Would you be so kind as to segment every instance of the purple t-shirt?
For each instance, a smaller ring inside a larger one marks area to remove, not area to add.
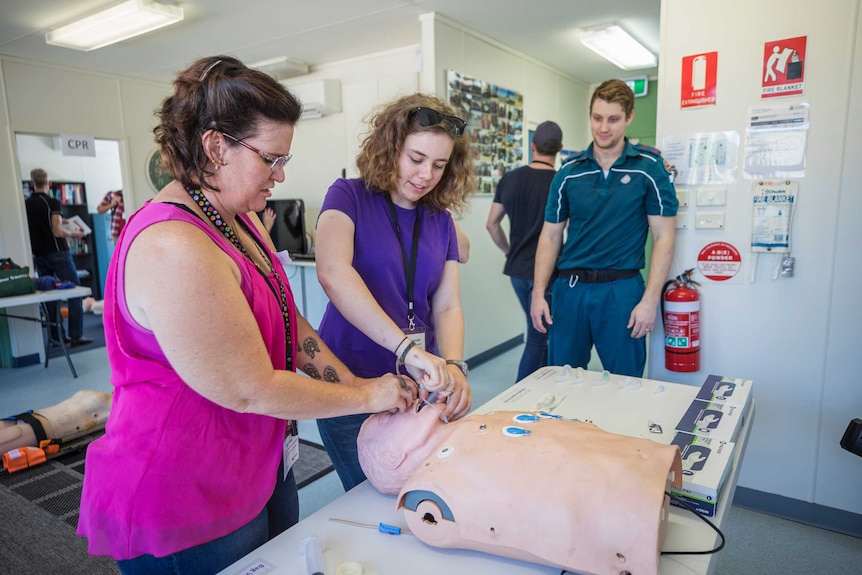
[[[371,192],[360,179],[337,179],[329,189],[322,205],[321,212],[332,209],[345,213],[355,224],[353,265],[382,309],[403,329],[408,326],[407,313],[408,309],[404,263],[385,194]],[[436,339],[433,327],[432,299],[439,285],[445,263],[449,260],[458,260],[457,236],[451,214],[422,205],[412,211],[395,205],[403,245],[409,261],[415,220],[418,213],[421,220],[414,292],[415,325],[426,332],[426,350],[436,351]],[[375,377],[394,370],[395,359],[391,351],[376,344],[348,321],[330,301],[317,331],[323,340],[356,376]]]

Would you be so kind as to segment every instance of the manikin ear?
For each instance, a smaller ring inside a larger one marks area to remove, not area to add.
[[[403,463],[406,458],[406,451],[404,450],[399,451],[395,449],[391,449],[391,446],[387,446],[380,450],[376,455],[378,463],[385,469],[397,469]]]
[[[211,162],[217,167],[227,165],[224,160],[224,156],[227,146],[224,136],[216,130],[206,130],[202,136],[202,142],[205,153]]]

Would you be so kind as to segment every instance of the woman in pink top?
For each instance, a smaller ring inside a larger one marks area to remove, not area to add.
[[[163,101],[155,134],[165,165],[175,179],[131,217],[120,235],[106,282],[104,317],[114,396],[105,436],[89,445],[78,532],[88,538],[90,554],[113,556],[123,573],[214,573],[233,563],[297,521],[298,501],[289,454],[297,439],[289,421],[406,408],[419,393],[412,381],[389,374],[372,380],[356,377],[333,354],[296,310],[287,277],[255,212],[263,209],[275,183],[282,181],[301,104],[271,76],[248,68],[234,58],[219,56],[198,60],[174,80],[174,93]]]

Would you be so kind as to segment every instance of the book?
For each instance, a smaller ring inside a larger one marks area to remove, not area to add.
[[[80,230],[83,231],[84,235],[89,235],[93,231],[80,216],[76,215],[69,218],[65,218],[63,223],[64,228],[68,231]]]

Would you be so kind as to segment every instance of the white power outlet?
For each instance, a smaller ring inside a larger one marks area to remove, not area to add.
[[[676,193],[680,209],[689,206],[689,189],[683,189],[677,188]]]
[[[725,222],[725,212],[698,212],[696,215],[696,229],[723,229]]]
[[[688,211],[684,210],[678,210],[676,217],[676,229],[688,229],[688,215],[689,217]]]
[[[726,189],[699,189],[697,192],[697,206],[722,206],[726,205]]]

